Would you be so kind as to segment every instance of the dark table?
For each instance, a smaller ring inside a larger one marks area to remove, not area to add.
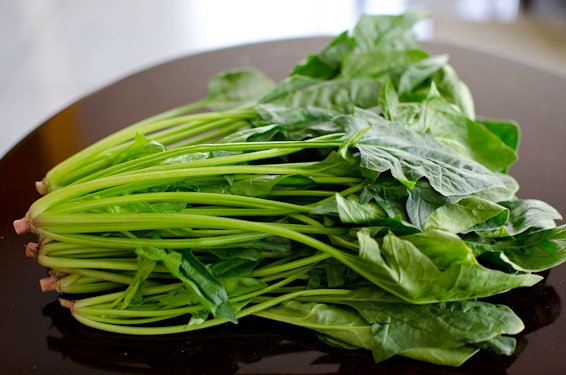
[[[40,126],[0,160],[0,371],[5,374],[22,374],[183,373],[254,373],[350,373],[476,374],[558,374],[566,373],[566,312],[561,301],[566,301],[566,264],[553,269],[541,285],[503,295],[502,300],[510,304],[526,323],[527,329],[519,338],[520,350],[512,358],[481,354],[458,369],[438,367],[397,358],[375,365],[368,352],[336,350],[320,344],[311,333],[258,319],[247,319],[238,325],[180,335],[152,338],[122,336],[96,331],[80,325],[57,303],[57,294],[40,292],[38,280],[46,275],[46,270],[24,255],[24,245],[35,237],[26,235],[18,236],[13,232],[12,221],[23,216],[31,203],[39,197],[33,185],[55,164],[98,139],[134,122],[166,109],[201,98],[205,94],[207,79],[220,71],[242,66],[254,66],[279,81],[307,54],[317,51],[329,41],[325,38],[307,38],[250,45],[184,57],[135,74],[76,102]],[[516,120],[521,124],[523,137],[519,153],[521,159],[510,170],[521,186],[519,196],[544,200],[566,214],[565,173],[566,150],[562,144],[566,139],[566,78],[540,69],[481,52],[438,43],[425,43],[423,48],[433,53],[447,53],[460,77],[470,86],[476,102],[477,113],[483,116]]]

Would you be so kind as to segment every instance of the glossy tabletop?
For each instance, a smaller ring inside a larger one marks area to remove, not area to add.
[[[13,230],[12,221],[23,216],[31,203],[39,197],[34,185],[55,164],[93,142],[129,124],[169,108],[199,99],[205,95],[207,80],[222,70],[245,66],[257,67],[276,80],[284,78],[295,64],[306,55],[317,51],[329,41],[325,38],[306,38],[249,45],[184,57],[138,73],[90,95],[68,107],[40,126],[0,160],[0,368],[3,374],[113,374],[117,373],[218,374],[357,374],[374,373],[397,374],[555,374],[566,373],[566,309],[562,306],[566,300],[566,264],[553,269],[539,285],[499,296],[498,301],[510,305],[528,326],[518,339],[519,347],[514,357],[499,357],[484,352],[459,368],[444,368],[396,358],[374,365],[369,352],[332,349],[319,342],[311,332],[259,319],[245,318],[238,324],[184,334],[149,338],[105,333],[80,325],[57,303],[57,293],[41,293],[38,280],[46,275],[46,270],[25,255],[24,244],[36,238],[32,235],[17,236]],[[520,197],[543,199],[566,215],[566,194],[562,191],[566,183],[566,149],[562,146],[566,137],[566,78],[500,57],[443,44],[427,43],[422,47],[433,54],[449,54],[452,66],[471,89],[479,116],[516,120],[522,127],[522,141],[519,151],[520,160],[509,171],[521,184]]]

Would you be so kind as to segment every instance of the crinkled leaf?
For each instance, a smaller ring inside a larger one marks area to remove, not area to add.
[[[295,107],[291,108],[270,104],[259,104],[255,109],[263,120],[269,123],[273,122],[279,125],[285,125],[278,128],[284,140],[291,141],[298,141],[318,137],[323,135],[336,133],[341,130],[330,120],[338,113],[330,110],[313,107]]]
[[[525,231],[531,228],[539,228],[548,229],[556,227],[556,221],[562,219],[561,214],[553,207],[547,203],[540,200],[532,199],[527,199],[523,200],[515,200],[500,203],[511,211],[510,220],[507,226],[508,232],[512,235],[516,235]]]
[[[442,68],[448,64],[448,57],[445,55],[440,55],[438,56],[432,56],[409,65],[401,74],[397,84],[397,91],[400,96],[411,93],[412,92]]]
[[[475,106],[472,94],[469,88],[457,75],[453,67],[449,65],[445,65],[434,75],[434,84],[439,91],[443,98],[456,105],[468,119],[474,120],[476,116],[475,111]]]
[[[338,214],[342,223],[367,224],[375,224],[378,222],[384,222],[388,215],[383,211],[379,205],[367,203],[365,204],[361,204],[351,198],[347,199],[337,193],[335,196]]]
[[[386,227],[392,230],[401,229],[408,232],[414,232],[419,230],[409,224],[403,221],[402,217],[398,214],[393,217],[389,217],[385,211],[377,203],[359,203],[351,197],[347,199],[336,193],[336,200],[316,207],[312,212],[313,214],[332,215],[337,215],[342,223],[347,224],[356,224],[377,225]]]
[[[369,108],[377,105],[377,100],[381,84],[380,80],[374,79],[337,79],[329,81],[322,81],[304,77],[299,77],[295,76],[288,79],[278,86],[278,88],[262,99],[260,103],[268,103],[291,107],[317,107],[336,111],[342,113],[351,113],[355,107],[365,108]]]
[[[562,217],[558,211],[548,204],[542,201],[533,199],[519,200],[521,199],[514,199],[512,200],[500,202],[500,205],[507,208],[509,212],[508,219],[504,221],[491,219],[472,228],[470,230],[483,237],[490,238],[494,238],[515,236],[532,228],[544,229],[548,229],[556,227],[556,220],[561,220]]]
[[[459,301],[455,302],[421,305],[413,305],[401,303],[386,303],[380,302],[348,303],[353,307],[372,325],[373,336],[372,351],[374,359],[378,362],[412,349],[421,348],[435,348],[444,349],[457,348],[471,344],[479,344],[490,341],[504,334],[516,334],[523,330],[524,326],[520,318],[515,315],[511,309],[503,305],[497,305],[476,301]],[[505,340],[508,345],[510,340]]]
[[[506,222],[509,215],[508,209],[498,204],[476,197],[462,198],[456,202],[444,205],[437,209],[427,218],[425,227],[434,227],[443,229],[455,233],[463,233],[473,227],[490,219],[497,220],[502,223]]]
[[[360,153],[360,167],[364,175],[371,179],[375,179],[379,174],[388,171],[396,178],[411,189],[421,177],[426,177],[435,190],[444,196],[457,195],[467,195],[491,188],[504,186],[497,176],[478,163],[450,152],[437,143],[429,134],[417,134],[398,124],[376,119],[370,122],[367,117],[363,119],[359,117],[349,116],[339,116],[334,120],[346,130],[347,134],[354,134],[358,131],[369,126],[372,127],[356,145]]]
[[[449,149],[459,154],[476,161],[493,171],[504,171],[518,159],[514,149],[510,147],[497,135],[491,132],[488,127],[479,122],[471,120],[459,109],[440,97],[432,97],[422,103],[421,128],[429,130],[435,139]]]
[[[407,50],[384,50],[372,51],[347,55],[343,62],[342,72],[342,76],[352,79],[359,78],[377,77],[397,71],[407,67],[416,62],[426,59],[428,55],[425,51],[417,49],[409,49]]]
[[[560,226],[555,228],[529,231],[524,232],[512,238],[502,239],[470,238],[466,239],[468,245],[474,252],[478,256],[488,259],[494,258],[508,265],[517,271],[538,272],[543,271],[562,264],[566,259],[566,226]]]
[[[363,204],[374,200],[379,204],[382,209],[386,212],[388,216],[393,217],[397,215],[401,215],[405,221],[408,217],[406,213],[406,203],[409,193],[407,187],[396,180],[391,178],[378,178],[380,179],[373,184],[366,184],[360,196],[359,202]]]
[[[399,237],[390,233],[384,237],[380,244],[370,236],[367,230],[363,229],[357,232],[360,252],[358,257],[344,253],[342,260],[355,271],[376,285],[409,302],[418,304],[462,300],[484,297],[503,292],[516,287],[533,285],[541,280],[540,276],[529,274],[511,275],[484,267],[477,263],[471,252],[459,237],[444,231],[431,231]]]
[[[412,10],[399,15],[362,15],[356,24],[352,31],[352,38],[355,44],[354,52],[363,52],[377,50],[406,49],[414,49],[418,47],[418,42],[412,27],[417,23],[429,17],[429,13],[419,10]]]

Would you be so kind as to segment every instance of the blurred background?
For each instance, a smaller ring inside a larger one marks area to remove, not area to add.
[[[119,79],[151,66],[179,57],[225,47],[271,40],[324,35],[333,36],[352,27],[362,13],[375,14],[398,14],[410,8],[419,8],[429,10],[433,18],[418,25],[417,32],[421,40],[434,40],[494,53],[566,76],[566,0],[279,0],[98,0],[94,1],[58,0],[0,0],[0,158],[29,132],[56,113],[80,98]]]

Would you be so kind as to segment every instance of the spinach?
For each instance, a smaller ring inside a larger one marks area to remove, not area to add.
[[[79,295],[86,292],[95,295],[62,302],[82,324],[110,332],[158,335],[191,331],[239,321],[250,314],[314,330],[324,343],[346,349],[362,348],[371,351],[376,362],[398,355],[442,365],[459,366],[481,349],[508,356],[515,350],[515,336],[524,325],[510,308],[477,300],[516,288],[533,286],[543,278],[536,273],[557,266],[566,260],[566,226],[558,226],[561,215],[544,201],[518,198],[519,184],[507,173],[517,158],[520,136],[518,123],[476,116],[471,93],[450,65],[447,56],[432,56],[420,49],[411,27],[428,15],[416,11],[397,16],[363,16],[351,32],[341,33],[323,49],[295,65],[287,78],[276,84],[259,71],[247,68],[220,73],[210,80],[208,97],[136,123],[96,143],[54,167],[37,186],[44,196],[33,203],[25,217],[14,222],[17,233],[34,232],[40,237],[26,251],[52,274],[41,282],[44,289]]]

